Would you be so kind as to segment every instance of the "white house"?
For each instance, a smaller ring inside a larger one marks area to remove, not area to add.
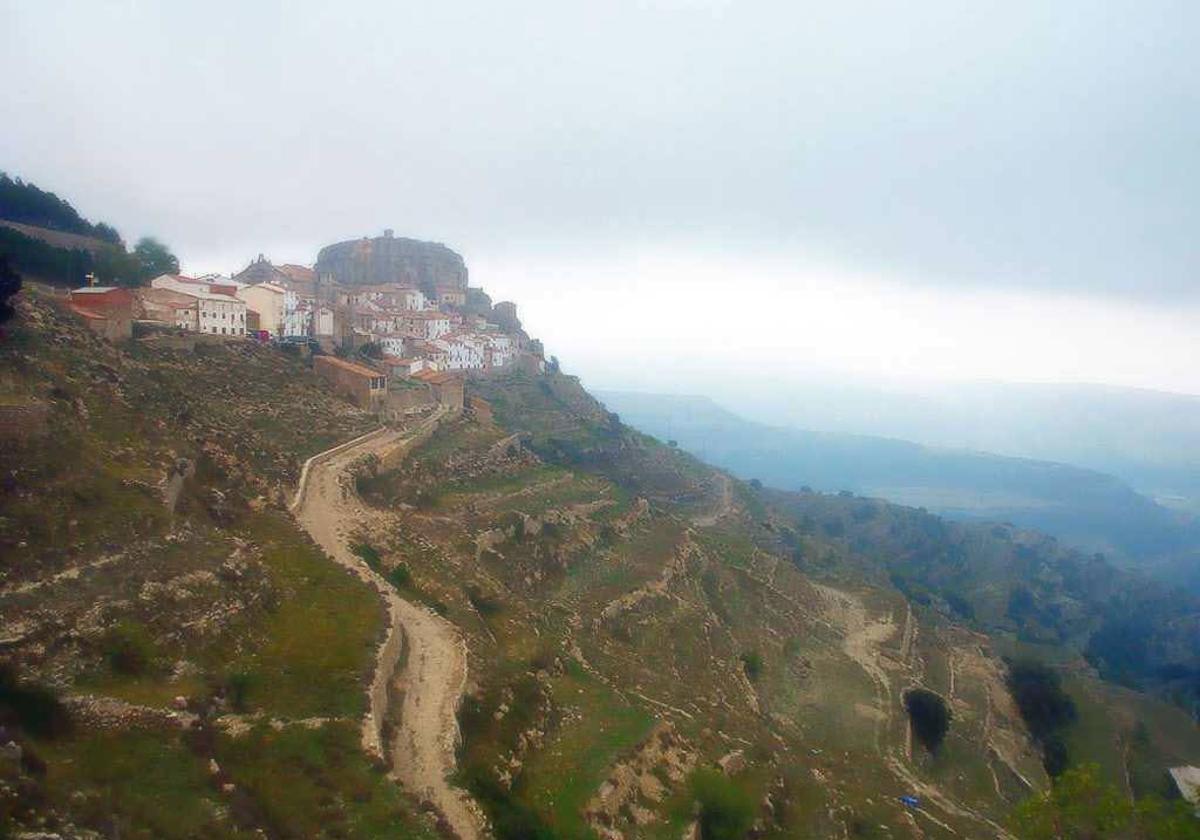
[[[202,292],[195,295],[198,299],[199,316],[198,321],[198,329],[200,333],[244,336],[246,332],[246,303],[231,295],[209,292]]]
[[[317,306],[312,313],[312,326],[313,334],[317,336],[334,336],[334,309],[328,306]]]
[[[447,355],[446,370],[460,370],[483,369],[485,362],[485,342],[478,337],[468,334],[457,334],[433,340],[433,344],[444,351]]]
[[[509,364],[515,358],[516,350],[510,336],[500,333],[489,333],[485,335],[486,347],[485,361],[487,367],[503,367]]]
[[[393,376],[407,377],[422,370],[433,369],[430,362],[426,359],[415,357],[408,357],[404,358],[389,356],[385,356],[383,362],[389,369]]]
[[[289,289],[285,301],[285,309],[282,335],[287,336],[307,336],[311,334],[312,318],[312,313],[309,307],[300,303],[297,295]]]
[[[195,321],[188,315],[176,319],[177,326],[198,331],[205,334],[242,336],[246,334],[246,303],[231,294],[211,290],[215,284],[179,275],[161,275],[151,280],[151,287],[179,292],[195,298],[197,302]],[[221,283],[217,288],[230,288]]]
[[[392,333],[383,335],[379,339],[379,345],[384,355],[395,357],[403,357],[405,352],[405,337],[401,334]]]
[[[423,311],[427,308],[428,304],[427,298],[419,289],[413,288],[402,288],[397,291],[398,304],[404,309],[411,311]]]
[[[417,312],[406,312],[401,317],[401,332],[409,337],[430,341],[437,339],[449,333],[451,328],[451,323],[448,315],[436,310],[428,310]]]

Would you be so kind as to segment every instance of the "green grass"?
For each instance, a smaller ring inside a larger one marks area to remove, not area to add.
[[[46,787],[52,801],[71,812],[78,822],[124,838],[179,838],[203,836],[229,836],[231,829],[217,818],[217,794],[210,785],[204,763],[184,746],[175,733],[159,731],[89,733],[73,740],[38,747],[47,764]]]
[[[263,559],[280,594],[277,604],[256,629],[259,638],[251,649],[226,664],[228,671],[243,672],[250,676],[249,708],[287,717],[338,716],[357,718],[364,710],[363,684],[384,619],[382,606],[373,592],[326,557],[302,537],[282,514],[268,513],[255,519],[251,533],[265,548]]]
[[[257,823],[266,826],[269,835],[285,837],[394,838],[433,838],[437,836],[424,818],[420,817],[381,768],[371,766],[360,749],[357,726],[349,723],[336,723],[313,729],[293,725],[278,732],[263,725],[238,738],[221,737],[216,745],[217,760],[232,782],[250,796]]]
[[[559,728],[526,767],[520,778],[520,794],[553,828],[558,836],[565,838],[585,838],[594,836],[582,817],[584,808],[601,784],[615,761],[647,736],[654,722],[652,717],[641,708],[625,705],[605,687],[578,669],[555,679],[552,692],[557,705],[579,711],[579,717]]]

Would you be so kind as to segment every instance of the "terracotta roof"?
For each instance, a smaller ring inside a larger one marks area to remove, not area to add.
[[[461,379],[460,375],[454,372],[442,371],[422,370],[412,375],[414,379],[437,385],[445,384]]]
[[[366,366],[344,360],[334,356],[317,356],[314,362],[318,359],[324,360],[323,364],[329,364],[362,376],[371,377],[377,377],[385,375],[380,372]]]

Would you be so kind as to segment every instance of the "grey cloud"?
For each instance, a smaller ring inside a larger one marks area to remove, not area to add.
[[[791,3],[775,2],[245,4],[0,4],[1,166],[57,190],[129,233],[157,232],[189,259],[240,258],[274,247],[284,259],[311,258],[321,243],[386,227],[450,242],[469,255],[508,248],[602,248],[633,242],[702,250],[724,242],[771,257],[807,254],[858,270],[896,273],[914,282],[1068,290],[1163,300],[1200,296],[1199,194],[1200,74],[1190,38],[1200,23],[1200,6],[1169,2]]]

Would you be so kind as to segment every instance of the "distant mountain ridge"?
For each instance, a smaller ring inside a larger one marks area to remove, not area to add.
[[[933,385],[887,386],[852,382],[796,382],[778,385],[749,380],[720,384],[719,390],[704,391],[725,405],[738,406],[740,414],[773,425],[807,429],[834,429],[844,432],[902,439],[929,445],[1071,464],[1118,476],[1136,490],[1170,507],[1200,513],[1200,395],[1085,383],[1020,383],[986,382]]]
[[[746,420],[706,398],[605,391],[598,396],[629,423],[664,440],[675,440],[682,447],[747,479],[756,478],[768,485],[793,490],[808,487],[826,492],[843,490],[919,507],[959,519],[1005,521],[1044,531],[1080,548],[1110,554],[1118,563],[1141,566],[1165,579],[1195,587],[1200,584],[1200,525],[1192,517],[1168,509],[1138,493],[1116,477],[1098,471],[1060,463],[963,450],[935,448],[899,439],[775,427]]]

